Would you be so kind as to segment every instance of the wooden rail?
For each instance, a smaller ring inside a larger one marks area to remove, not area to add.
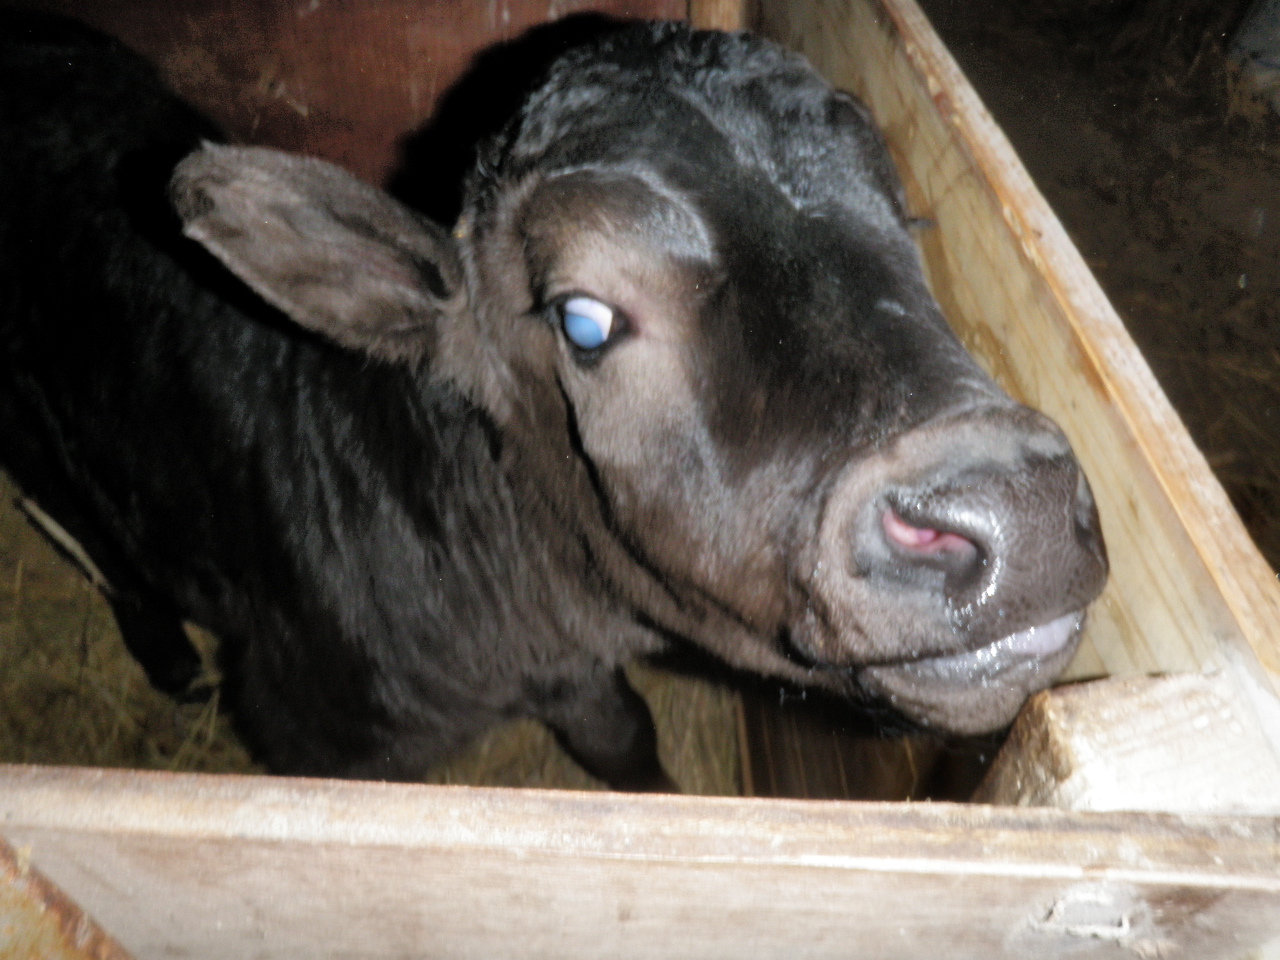
[[[904,958],[1152,957],[1232,960],[1280,931],[1280,820],[1100,814],[948,804],[872,804],[661,797],[19,767],[0,768],[0,823],[15,844],[139,958],[458,957],[555,958]]]

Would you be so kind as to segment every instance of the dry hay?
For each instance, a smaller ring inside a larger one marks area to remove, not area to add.
[[[7,762],[84,765],[220,772],[253,770],[253,766],[217,709],[217,694],[206,703],[180,705],[151,689],[142,671],[123,646],[110,609],[101,594],[33,528],[13,505],[18,493],[7,477],[0,473],[0,685],[0,760]]]
[[[0,685],[0,758],[3,762],[83,765],[214,772],[241,772],[255,769],[217,708],[217,695],[205,703],[180,705],[151,688],[139,666],[125,650],[112,614],[104,598],[72,564],[62,558],[14,506],[18,492],[6,475],[0,473]],[[196,636],[204,651],[210,650],[208,636]]]
[[[14,505],[19,493],[4,473],[0,473],[0,710],[0,762],[81,765],[209,772],[258,772],[218,707],[217,694],[206,703],[178,704],[150,687],[141,669],[125,649],[109,607],[99,591],[32,526]],[[668,769],[687,793],[739,793],[736,699],[723,687],[638,665],[630,672],[634,683],[650,703],[659,726],[660,752]],[[528,720],[498,728],[459,756],[430,773],[428,782],[599,789],[603,786],[574,765],[543,726]],[[216,641],[204,631],[188,628],[210,665]]]

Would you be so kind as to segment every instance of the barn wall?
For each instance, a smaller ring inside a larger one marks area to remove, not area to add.
[[[313,154],[337,162],[368,181],[384,184],[398,162],[401,140],[431,117],[450,86],[471,63],[475,51],[515,37],[543,21],[591,11],[620,18],[685,18],[688,0],[301,0],[139,0],[125,4],[114,0],[39,0],[22,5],[70,15],[116,36],[155,63],[176,91],[217,121],[234,140]],[[517,61],[511,73],[528,65]]]

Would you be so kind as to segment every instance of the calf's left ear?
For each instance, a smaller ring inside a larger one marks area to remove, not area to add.
[[[417,360],[430,351],[437,319],[460,312],[466,303],[461,267],[453,239],[443,229],[408,210],[392,198],[326,162],[265,148],[231,147],[207,143],[176,166],[170,186],[171,198],[189,236],[202,244],[257,293],[296,322],[345,345],[387,360]]]

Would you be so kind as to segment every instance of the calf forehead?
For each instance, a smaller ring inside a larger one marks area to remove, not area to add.
[[[683,208],[703,225],[724,275],[744,279],[760,276],[755,264],[806,264],[803,270],[790,269],[785,284],[801,300],[848,296],[852,279],[860,295],[899,297],[896,282],[918,272],[899,199],[897,181],[879,136],[854,101],[830,88],[803,60],[751,35],[693,32],[673,23],[635,26],[562,58],[479,167],[472,215],[480,216],[509,185],[525,180],[543,181],[585,170],[605,174],[601,182],[644,181],[668,208]],[[843,291],[820,290],[824,280],[833,280]]]
[[[629,166],[705,189],[751,176],[777,191],[797,208],[855,207],[878,219],[902,221],[892,172],[876,132],[849,98],[832,90],[804,60],[751,35],[692,32],[678,24],[645,24],[626,29],[562,57],[501,137],[489,145],[477,186],[483,193],[533,170],[543,173],[593,166]]]

